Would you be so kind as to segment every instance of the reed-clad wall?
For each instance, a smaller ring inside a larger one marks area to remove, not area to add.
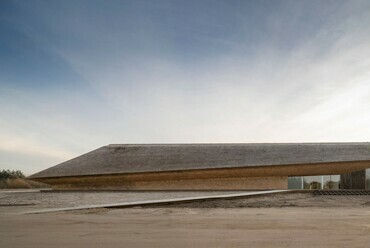
[[[56,189],[111,189],[134,190],[234,190],[257,189],[287,189],[287,176],[294,176],[344,174],[365,169],[370,167],[370,143],[301,143],[297,144],[174,144],[140,145],[111,145],[103,147],[30,176],[34,180],[49,184]]]

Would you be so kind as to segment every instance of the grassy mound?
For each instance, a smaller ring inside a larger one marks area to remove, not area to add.
[[[16,179],[10,179],[0,180],[0,189],[23,189],[42,188],[48,188],[49,186],[45,184],[33,181],[23,178],[18,178]]]
[[[25,178],[24,174],[20,171],[18,170],[14,171],[6,170],[1,170],[0,173],[0,189],[20,189],[41,188],[46,188],[49,186],[48,185],[30,180]]]

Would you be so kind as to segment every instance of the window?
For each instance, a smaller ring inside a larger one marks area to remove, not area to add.
[[[324,175],[322,176],[316,176],[294,177],[289,177],[288,180],[288,189],[339,189],[340,187],[340,175]],[[368,170],[367,175],[367,183],[369,190],[370,188],[370,170]]]
[[[322,189],[323,180],[322,176],[308,176],[304,177],[304,189]]]
[[[328,176],[323,176],[323,189],[339,189],[340,181],[340,176],[338,175],[326,175]]]
[[[288,189],[303,189],[303,177],[289,177],[288,180]]]

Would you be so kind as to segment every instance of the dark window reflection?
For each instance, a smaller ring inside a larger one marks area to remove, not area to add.
[[[340,177],[339,175],[329,175],[327,176],[323,176],[323,189],[339,189]]]
[[[289,177],[288,180],[288,189],[303,189],[303,177]]]
[[[288,189],[339,189],[340,187],[340,175],[324,175],[322,176],[316,176],[294,177],[289,177],[288,180]],[[369,169],[368,176],[368,182],[367,180],[369,189],[370,189],[370,171]]]
[[[320,176],[308,176],[304,177],[304,189],[322,189],[322,177]]]

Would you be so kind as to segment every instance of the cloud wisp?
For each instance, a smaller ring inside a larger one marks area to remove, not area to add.
[[[370,75],[370,4],[365,1],[282,1],[277,4],[266,1],[218,1],[216,5],[201,0],[189,5],[175,1],[143,2],[139,1],[109,2],[91,1],[89,5],[82,1],[31,5],[16,1],[9,1],[11,11],[1,19],[7,26],[8,34],[17,33],[17,42],[10,46],[11,39],[2,40],[8,47],[19,46],[14,51],[25,51],[23,61],[29,61],[32,73],[19,66],[0,60],[9,69],[2,71],[0,99],[0,151],[4,154],[19,154],[22,159],[0,159],[0,165],[12,160],[28,172],[35,172],[37,162],[48,168],[47,162],[56,163],[109,143],[252,142],[296,142],[369,141]],[[33,165],[28,168],[21,165],[28,155]],[[34,156],[44,159],[40,163]],[[15,52],[15,59],[22,56]],[[39,55],[44,61],[36,60]]]

